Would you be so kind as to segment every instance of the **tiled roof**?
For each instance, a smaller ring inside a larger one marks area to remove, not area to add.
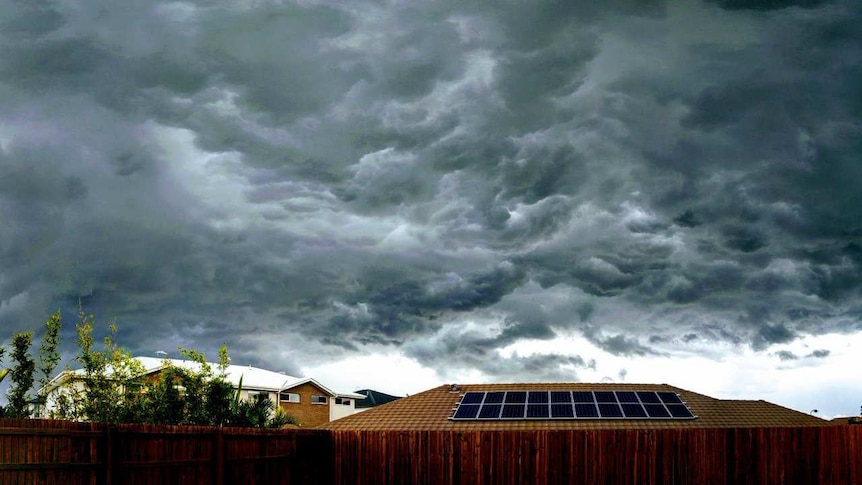
[[[764,401],[734,400],[722,400],[664,384],[642,384],[534,383],[524,384],[505,384],[445,385],[395,401],[328,423],[324,428],[335,430],[524,430],[547,429],[652,429],[661,428],[772,427],[822,426],[831,424],[819,418]],[[678,393],[698,418],[687,420],[665,420],[633,419],[481,421],[454,421],[449,419],[461,396],[467,391],[493,391],[497,390],[625,390],[668,391]]]

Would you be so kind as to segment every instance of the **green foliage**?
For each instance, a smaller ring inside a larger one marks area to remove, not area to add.
[[[236,426],[247,427],[266,427],[273,412],[274,404],[272,400],[270,400],[266,394],[257,394],[252,396],[247,400],[240,401],[235,415],[231,424]]]
[[[43,388],[48,385],[53,373],[60,361],[60,356],[58,352],[59,342],[60,344],[59,334],[61,327],[61,313],[59,309],[46,320],[46,330],[40,348],[40,362],[39,369],[42,375],[40,378],[40,383]]]
[[[30,417],[30,391],[33,386],[34,380],[35,362],[30,353],[32,338],[32,332],[21,332],[13,335],[12,340],[13,349],[12,358],[15,364],[9,372],[11,384],[7,392],[8,404],[5,413],[6,417],[21,418]]]
[[[300,422],[296,416],[289,414],[281,407],[277,407],[267,424],[267,427],[272,428],[281,428],[287,425],[294,425],[299,426]]]
[[[218,365],[219,375],[223,379],[226,375],[227,369],[230,363],[230,359],[228,355],[227,345],[223,343],[218,349],[219,355],[219,361]]]
[[[203,396],[203,402],[201,407],[208,418],[207,424],[217,426],[223,426],[230,425],[234,416],[232,403],[233,401],[234,390],[231,384],[222,379],[214,379],[207,384]]]
[[[166,358],[158,371],[147,373],[142,364],[117,344],[117,327],[112,323],[100,346],[92,336],[96,327],[93,315],[86,314],[79,305],[76,327],[78,352],[74,359],[82,367],[77,371],[67,370],[52,382],[51,375],[61,361],[58,353],[61,317],[59,310],[48,318],[39,353],[39,365],[41,389],[38,400],[50,409],[49,417],[82,421],[264,427],[281,427],[287,424],[299,424],[296,418],[286,413],[264,394],[251,395],[246,401],[242,399],[242,377],[236,388],[226,379],[230,360],[226,345],[220,346],[217,368],[213,369],[202,353],[192,349],[178,348],[185,360],[181,366]],[[18,417],[29,416],[34,373],[37,367],[29,352],[32,342],[32,333],[20,333],[13,336],[14,351],[12,355],[15,364],[8,372],[13,382],[8,394],[9,406],[5,410],[0,406],[0,414]],[[3,369],[0,373],[1,381],[8,371]],[[5,352],[0,347],[0,362]]]
[[[144,370],[143,366],[126,351],[118,346],[115,340],[117,329],[114,323],[110,325],[101,350],[96,349],[92,335],[94,327],[93,316],[85,314],[79,307],[77,329],[79,353],[74,359],[82,365],[83,375],[79,377],[83,387],[82,391],[75,386],[67,386],[70,401],[68,405],[70,415],[61,417],[99,422],[115,422],[126,421],[135,414],[130,411],[142,408],[141,400],[145,398],[145,393],[141,392],[144,384],[138,381]]]

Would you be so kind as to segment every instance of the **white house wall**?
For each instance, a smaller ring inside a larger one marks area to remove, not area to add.
[[[330,421],[332,421],[351,415],[355,412],[355,399],[350,399],[350,405],[338,404],[335,403],[335,398],[330,398]]]

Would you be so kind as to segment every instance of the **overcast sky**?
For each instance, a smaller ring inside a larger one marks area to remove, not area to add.
[[[66,358],[74,351],[74,310],[79,299],[103,326],[116,320],[120,344],[143,356],[190,346],[215,359],[217,346],[227,342],[233,361],[315,378],[341,391],[369,388],[400,395],[451,382],[595,381],[670,383],[718,397],[764,399],[820,415],[857,414],[862,401],[859,377],[862,328],[862,7],[857,0],[570,1],[549,2],[204,0],[165,2],[150,0],[0,0],[0,330],[38,330],[57,307],[64,310]]]

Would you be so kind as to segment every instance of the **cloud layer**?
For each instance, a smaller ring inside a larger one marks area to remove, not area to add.
[[[184,346],[210,352],[226,341],[237,360],[298,373],[312,361],[380,351],[399,352],[429,368],[474,370],[491,379],[568,380],[597,362],[560,348],[529,356],[500,352],[519,342],[578,335],[605,352],[622,356],[662,355],[707,341],[766,350],[809,335],[862,331],[862,190],[862,9],[852,1],[560,2],[466,5],[462,2],[192,1],[1,1],[0,49],[0,328],[35,328],[58,305],[71,312],[79,299],[102,320],[117,318],[122,343],[142,354]],[[821,348],[804,358],[829,359],[829,351]],[[782,361],[803,358],[786,350],[776,354]]]

